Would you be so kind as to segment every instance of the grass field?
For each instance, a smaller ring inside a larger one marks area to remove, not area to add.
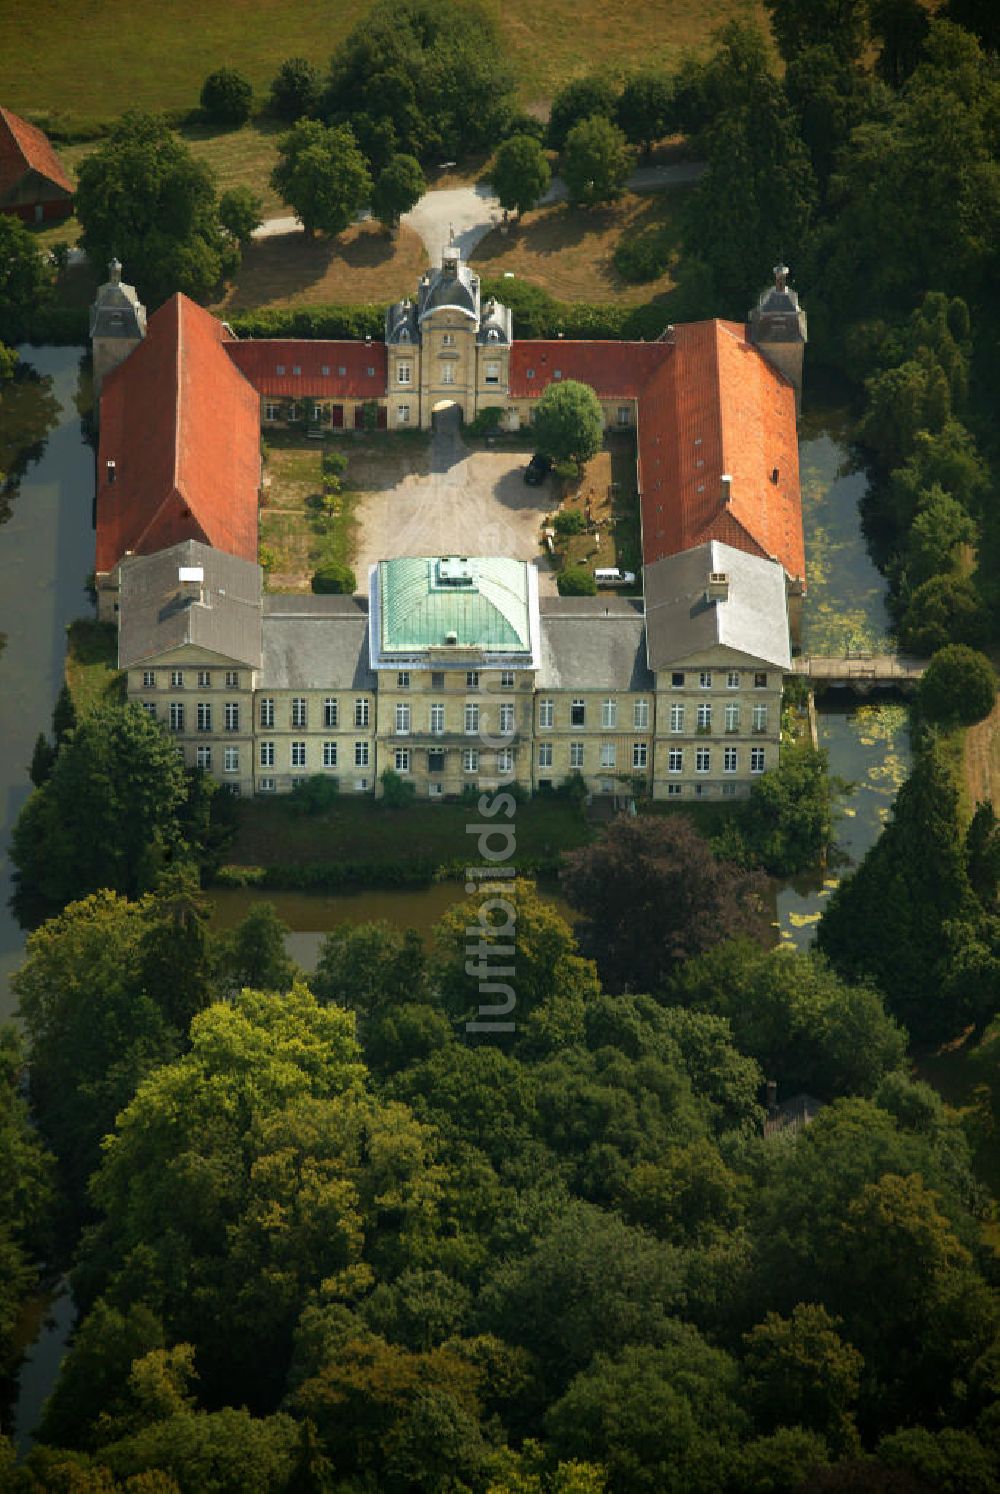
[[[125,674],[117,668],[117,630],[113,624],[100,623],[90,619],[79,619],[70,624],[67,630],[67,644],[65,675],[78,715],[82,716],[99,705],[122,703],[125,698]]]
[[[224,64],[244,72],[262,97],[283,58],[306,55],[324,71],[337,44],[371,9],[370,0],[347,0],[335,7],[322,0],[300,0],[292,7],[279,0],[166,0],[162,5],[121,5],[115,0],[8,0],[0,9],[0,100],[20,112],[105,120],[128,108],[183,109],[196,107],[203,78]],[[706,49],[713,29],[733,16],[764,15],[760,0],[657,0],[624,13],[614,0],[485,0],[484,7],[495,19],[524,104],[549,97],[556,88],[597,61],[613,71],[641,65],[674,66],[685,51]]]
[[[421,241],[413,231],[402,226],[391,238],[377,224],[369,222],[354,225],[335,239],[310,239],[301,233],[284,234],[255,241],[247,247],[239,272],[224,296],[212,309],[222,314],[271,306],[346,303],[389,302],[413,291],[428,260]]]
[[[607,448],[586,464],[581,482],[573,484],[562,505],[564,509],[580,509],[598,530],[570,537],[558,546],[566,565],[582,565],[589,570],[598,567],[617,567],[638,573],[640,568],[640,534],[636,470],[635,443],[633,437],[615,433],[609,439]]]
[[[511,271],[565,301],[645,303],[672,290],[675,282],[670,271],[676,264],[679,251],[675,248],[670,268],[658,280],[631,285],[618,274],[613,261],[613,252],[622,234],[655,226],[665,228],[668,239],[679,240],[679,212],[691,189],[679,186],[668,190],[642,194],[628,193],[616,204],[594,212],[574,209],[564,202],[529,212],[504,235],[497,228],[474,249],[471,262],[483,275],[496,276]]]

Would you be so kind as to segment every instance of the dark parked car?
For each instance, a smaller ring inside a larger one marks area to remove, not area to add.
[[[552,466],[551,459],[540,453],[536,453],[531,459],[526,468],[523,475],[525,483],[532,486],[540,485],[551,470]]]

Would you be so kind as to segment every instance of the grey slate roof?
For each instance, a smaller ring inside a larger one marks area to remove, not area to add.
[[[387,309],[385,339],[387,345],[406,343],[416,343],[420,340],[416,316],[416,309],[412,301],[407,298],[393,304]]]
[[[264,601],[262,689],[352,689],[370,691],[375,687],[375,677],[369,666],[367,599],[335,595],[269,595]]]
[[[800,306],[798,294],[787,282],[787,267],[782,265],[775,268],[775,284],[765,289],[759,297],[756,306],[751,309],[748,320],[752,340],[756,342],[767,341],[805,341],[807,337],[807,321],[805,312]]]
[[[477,335],[477,342],[483,344],[510,345],[513,337],[513,319],[511,309],[491,297],[482,310],[482,319]]]
[[[722,645],[787,670],[791,664],[784,571],[779,563],[753,556],[716,540],[649,564],[644,569],[648,659],[652,669],[657,671],[712,647]],[[729,575],[729,595],[726,601],[706,601],[709,574],[715,572]]]
[[[478,325],[480,313],[480,296],[479,279],[461,259],[460,252],[456,246],[448,245],[442,253],[442,266],[424,275],[420,283],[418,294],[418,321],[422,322],[425,316],[432,312],[445,307],[457,309],[470,317]]]
[[[127,556],[120,566],[119,627],[119,666],[125,668],[189,643],[256,669],[261,663],[261,615],[262,573],[258,565],[190,539],[148,556]],[[183,588],[178,575],[179,567],[202,567],[205,578],[198,597],[193,587]]]
[[[645,629],[642,602],[612,597],[549,597],[540,599],[541,652],[536,681],[537,689],[617,690],[641,691],[653,689],[653,678],[647,666],[644,642]]]
[[[109,280],[100,287],[90,310],[89,337],[139,339],[146,333],[146,309],[139,300],[134,286],[121,282],[122,266],[116,258],[109,263]]]

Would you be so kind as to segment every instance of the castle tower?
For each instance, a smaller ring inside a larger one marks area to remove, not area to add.
[[[749,338],[765,356],[795,387],[796,409],[800,413],[801,403],[804,351],[807,338],[807,321],[796,291],[788,285],[788,267],[782,263],[774,268],[775,285],[762,292],[755,307],[749,313]]]
[[[99,287],[90,311],[90,336],[92,349],[95,411],[99,412],[101,388],[107,374],[125,360],[146,334],[146,309],[139,300],[135,288],[121,281],[122,264],[115,258],[109,263],[109,280]]]

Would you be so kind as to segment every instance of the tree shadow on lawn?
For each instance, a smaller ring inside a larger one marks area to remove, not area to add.
[[[244,251],[243,262],[223,307],[229,313],[300,301],[303,305],[342,302],[387,301],[406,291],[412,292],[423,266],[422,245],[406,230],[393,237],[372,222],[353,226],[336,238],[308,238],[302,231],[253,240]]]

